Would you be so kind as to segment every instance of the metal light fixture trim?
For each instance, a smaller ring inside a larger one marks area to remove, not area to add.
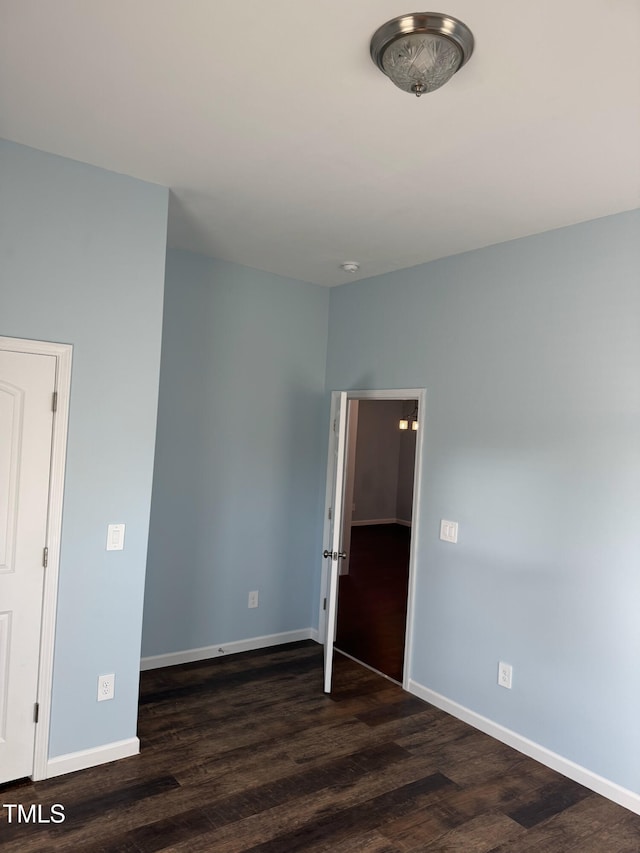
[[[406,14],[393,19],[382,25],[373,35],[370,46],[371,58],[378,68],[400,88],[417,96],[436,89],[443,85],[469,60],[474,48],[474,37],[470,30],[463,22],[449,15],[428,12]],[[414,64],[414,59],[419,59],[426,49],[432,54],[426,64],[431,67],[419,69],[420,62]],[[395,69],[393,48],[399,51],[395,58],[401,60]],[[415,40],[415,36],[429,37]],[[438,59],[442,60],[437,68]]]

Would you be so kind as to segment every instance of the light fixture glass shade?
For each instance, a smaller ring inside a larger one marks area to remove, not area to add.
[[[462,52],[453,42],[441,36],[415,33],[398,39],[390,44],[384,51],[382,57],[383,70],[396,86],[405,91],[419,95],[436,90],[447,82],[457,70],[462,61]]]
[[[408,430],[409,426],[409,422],[408,419],[401,419],[399,422],[399,429],[402,430]]]
[[[412,421],[412,429],[413,431],[417,431],[418,429],[418,422],[419,421],[416,420]]]
[[[465,24],[453,17],[436,13],[416,13],[398,17],[386,23],[373,34],[370,47],[371,57],[378,67],[402,90],[419,96],[437,89],[446,83],[468,60],[474,48],[473,35]]]

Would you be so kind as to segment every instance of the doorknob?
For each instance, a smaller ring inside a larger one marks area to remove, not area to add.
[[[337,559],[347,559],[347,552],[338,552],[340,553],[330,551],[325,549],[323,552],[323,558],[331,558],[337,561]]]
[[[347,557],[347,553],[345,552],[340,552],[338,555],[338,557],[342,559],[346,559]]]
[[[326,558],[332,557],[332,552],[328,550],[325,549],[323,552],[323,557]]]

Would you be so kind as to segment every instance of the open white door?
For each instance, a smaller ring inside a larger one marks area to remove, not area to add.
[[[344,471],[346,440],[347,408],[347,392],[335,393],[333,404],[330,447],[333,453],[333,483],[330,507],[331,513],[329,531],[329,541],[325,548],[324,556],[327,561],[327,596],[324,668],[324,692],[331,693],[334,645],[337,611],[339,564],[343,556],[341,548],[343,503]]]

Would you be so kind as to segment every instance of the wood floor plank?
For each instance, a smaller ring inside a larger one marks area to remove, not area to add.
[[[516,838],[524,833],[525,829],[502,813],[487,813],[474,818],[453,829],[426,845],[421,841],[406,853],[487,853],[499,843]]]
[[[358,795],[350,784],[342,791],[325,789],[317,796],[299,804],[294,814],[287,805],[263,815],[259,819],[255,816],[241,821],[238,827],[242,834],[242,841],[237,838],[233,825],[226,825],[222,831],[201,837],[197,846],[188,844],[177,847],[175,851],[199,853],[209,850],[231,853],[250,851],[254,853],[285,853],[303,853],[311,847],[329,845],[328,849],[354,836],[374,830],[381,817],[390,813],[401,814],[420,803],[423,808],[432,798],[437,799],[451,783],[440,774],[436,773],[399,786],[391,786],[386,792],[371,796],[371,787],[362,784]],[[375,787],[375,776],[369,779]]]
[[[354,829],[358,832],[374,829],[389,813],[401,814],[411,809],[415,804],[418,797],[450,787],[452,783],[440,773],[435,774],[400,787],[359,804],[307,823],[295,830],[250,848],[253,853],[276,853],[285,849],[293,853],[302,853],[320,838],[326,843],[334,844],[354,835]]]
[[[406,694],[404,696],[400,696],[397,701],[390,702],[380,707],[369,710],[355,715],[360,721],[371,727],[379,726],[389,722],[419,714],[424,714],[428,712],[423,701]]]
[[[490,853],[581,853],[590,839],[603,830],[611,831],[615,840],[619,824],[630,818],[638,820],[638,816],[633,815],[615,804],[595,794],[591,794],[574,805],[555,815],[543,823],[537,825],[518,838],[514,843],[497,845]],[[621,834],[620,840],[597,853],[622,853],[624,845]],[[637,841],[640,845],[640,831]]]
[[[401,849],[378,831],[373,831],[350,836],[342,842],[330,841],[323,841],[309,847],[305,853],[354,853],[355,850],[359,853],[402,853]]]
[[[601,851],[616,851],[616,853],[640,853],[640,819],[635,815],[623,816],[622,821],[604,827],[594,834],[582,839],[580,848],[575,847],[575,853],[601,853]]]
[[[210,850],[232,853],[247,850],[269,841],[277,849],[288,850],[292,838],[303,835],[305,844],[309,846],[338,843],[330,830],[334,817],[345,811],[368,802],[376,797],[394,790],[407,779],[409,783],[425,778],[423,769],[412,758],[413,766],[409,766],[405,763],[393,766],[394,774],[371,774],[354,783],[345,779],[343,783],[323,788],[313,795],[304,797],[292,803],[285,803],[266,812],[253,815],[236,822],[228,822],[226,812],[218,811],[219,827],[216,831],[176,846],[175,853],[203,853]],[[441,795],[441,791],[431,791],[420,800],[420,807],[428,807],[429,802]],[[360,835],[361,830],[354,826],[352,832]],[[327,826],[327,832],[320,831]]]
[[[555,783],[536,791],[529,801],[517,807],[509,812],[509,817],[525,828],[529,829],[559,813],[583,799],[590,796],[591,792],[579,784],[566,779],[558,779]]]
[[[416,845],[424,847],[429,843],[443,836],[449,831],[464,822],[465,818],[461,817],[449,808],[448,796],[434,803],[427,809],[415,809],[400,817],[394,816],[386,822],[380,831],[405,853],[415,849]]]

